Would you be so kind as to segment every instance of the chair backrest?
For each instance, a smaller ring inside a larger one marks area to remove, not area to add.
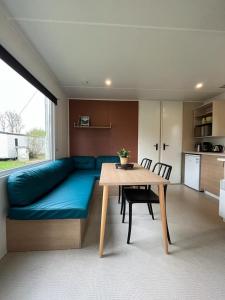
[[[170,178],[171,173],[172,169],[172,166],[164,163],[159,162],[155,164],[153,168],[153,172],[167,180],[171,179]]]
[[[151,160],[147,158],[143,158],[141,162],[141,166],[142,166],[146,169],[150,170],[151,164],[152,164],[152,160]]]
[[[162,177],[167,180],[171,179],[170,178],[171,173],[172,169],[172,166],[170,165],[159,162],[155,164],[152,171],[158,175]],[[168,184],[164,185],[164,193],[165,199],[166,201],[167,188]]]

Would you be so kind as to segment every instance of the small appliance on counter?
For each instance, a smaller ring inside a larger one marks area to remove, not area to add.
[[[212,152],[213,150],[213,144],[209,142],[203,142],[201,146],[201,151],[204,152]]]
[[[201,152],[201,143],[196,143],[195,146],[195,151],[197,152]]]
[[[213,145],[212,150],[212,152],[216,152],[220,153],[224,151],[224,146],[220,145]]]

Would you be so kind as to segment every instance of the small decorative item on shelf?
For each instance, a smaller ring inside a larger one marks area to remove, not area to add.
[[[90,117],[88,116],[80,116],[79,123],[80,126],[89,127],[90,125]]]
[[[124,148],[121,149],[121,150],[117,152],[118,156],[119,154],[120,160],[121,165],[125,165],[128,164],[128,160],[130,151],[129,151]]]

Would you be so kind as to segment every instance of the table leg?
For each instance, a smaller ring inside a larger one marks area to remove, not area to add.
[[[166,211],[164,195],[164,186],[163,184],[159,184],[158,188],[159,190],[159,194],[160,208],[161,214],[162,230],[163,238],[165,253],[168,254],[168,247],[167,230],[166,215]]]
[[[109,195],[109,187],[107,186],[103,186],[103,190],[102,207],[101,221],[100,236],[99,252],[99,256],[102,257],[104,249],[104,242],[105,228],[107,212],[108,203]]]

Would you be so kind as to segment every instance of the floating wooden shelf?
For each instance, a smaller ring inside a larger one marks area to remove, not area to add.
[[[201,127],[207,125],[212,125],[212,122],[210,122],[206,123],[197,125],[194,126],[196,127]]]
[[[91,126],[86,126],[74,125],[74,128],[85,129],[111,129],[112,127],[111,123],[108,125],[97,125],[99,126],[95,125]]]
[[[194,136],[194,138],[202,139],[205,138],[211,138],[215,136]]]

